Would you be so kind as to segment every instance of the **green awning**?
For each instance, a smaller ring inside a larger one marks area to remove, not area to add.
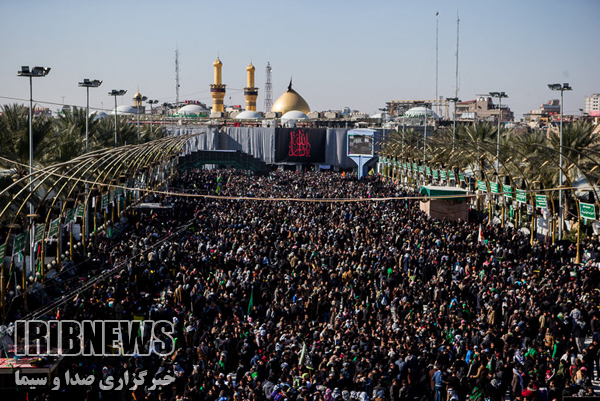
[[[466,201],[466,190],[459,188],[454,187],[434,186],[420,186],[420,194],[426,196],[438,199],[442,199],[460,201]]]

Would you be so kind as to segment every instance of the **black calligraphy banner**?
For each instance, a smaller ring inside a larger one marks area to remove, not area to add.
[[[275,162],[294,162],[323,163],[325,159],[326,129],[289,128],[278,128],[276,134],[276,143]]]

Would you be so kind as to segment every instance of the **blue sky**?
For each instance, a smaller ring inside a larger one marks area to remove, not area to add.
[[[223,63],[223,80],[227,87],[226,104],[244,104],[242,89],[246,84],[246,67],[251,60],[256,67],[256,84],[259,88],[258,109],[263,110],[265,67],[269,61],[273,69],[273,100],[285,91],[291,76],[296,90],[305,98],[313,110],[352,108],[373,114],[389,100],[435,98],[436,42],[436,11],[439,24],[439,96],[452,97],[455,89],[456,16],[460,15],[459,99],[469,100],[491,91],[505,91],[510,97],[505,100],[517,117],[558,95],[547,88],[548,83],[569,82],[575,90],[565,93],[565,113],[576,115],[583,106],[584,96],[600,92],[600,24],[600,0],[586,0],[422,1],[289,0],[225,1],[182,0],[177,2],[126,0],[84,1],[0,0],[0,34],[2,38],[0,64],[0,104],[14,103],[13,98],[28,99],[28,81],[15,75],[22,65],[39,65],[53,68],[48,76],[34,80],[34,100],[52,103],[85,106],[85,90],[76,86],[84,78],[104,80],[101,88],[90,90],[90,107],[110,109],[115,101],[106,94],[112,89],[127,89],[129,93],[118,103],[129,104],[138,87],[143,95],[164,102],[175,101],[175,48],[180,52],[180,100],[198,100],[211,104],[209,86],[212,82],[213,63],[218,55]]]

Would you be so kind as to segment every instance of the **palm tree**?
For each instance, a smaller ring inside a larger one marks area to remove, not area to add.
[[[594,132],[595,125],[588,121],[580,121],[569,124],[565,124],[563,128],[563,145],[564,169],[570,180],[573,182],[580,178],[582,171],[589,172],[597,166],[600,159],[600,138]],[[558,155],[560,152],[560,137],[558,132],[552,131],[549,136],[549,145],[555,152],[554,157],[558,160]],[[576,165],[571,167],[572,163]],[[558,177],[555,182],[558,183]]]
[[[30,155],[29,148],[29,121],[27,109],[23,105],[13,104],[3,106],[0,118],[0,153],[6,158],[18,163],[19,164],[1,162],[7,168],[14,168],[17,176],[21,177],[27,175]],[[52,120],[46,117],[38,116],[33,119],[32,124],[33,152],[33,159],[34,165],[44,164],[49,159],[48,146],[50,141],[52,130]]]
[[[86,129],[86,109],[74,107],[71,112],[61,114],[55,122],[54,138],[53,145],[51,149],[52,159],[53,162],[62,162],[70,160],[84,153],[85,153]],[[93,136],[98,127],[98,121],[94,118],[95,114],[91,114],[89,121],[88,129],[90,140]]]
[[[113,118],[105,118],[98,120],[97,127],[90,139],[91,143],[90,148],[95,150],[113,147],[115,146],[115,127]],[[138,144],[138,133],[136,125],[128,123],[123,117],[119,117],[118,126],[118,135],[117,142],[118,146]]]

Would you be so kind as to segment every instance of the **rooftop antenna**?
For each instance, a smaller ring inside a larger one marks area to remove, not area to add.
[[[176,48],[175,55],[175,66],[176,94],[176,103],[178,106],[179,102],[179,91],[180,87],[179,70],[179,55],[178,48]]]
[[[438,101],[439,100],[438,95],[438,65],[439,67],[438,58],[438,22],[439,22],[438,18],[439,12],[436,12],[436,78],[435,97],[437,105],[437,112],[439,116],[440,114],[440,105]]]
[[[456,61],[455,82],[455,98],[458,99],[458,93],[459,63],[459,25],[460,21],[459,16],[457,11],[457,30],[456,51]]]
[[[271,73],[272,69],[269,62],[268,61],[266,68],[265,91],[264,108],[264,112],[266,113],[271,111],[272,103],[273,105],[272,90],[272,77]]]

